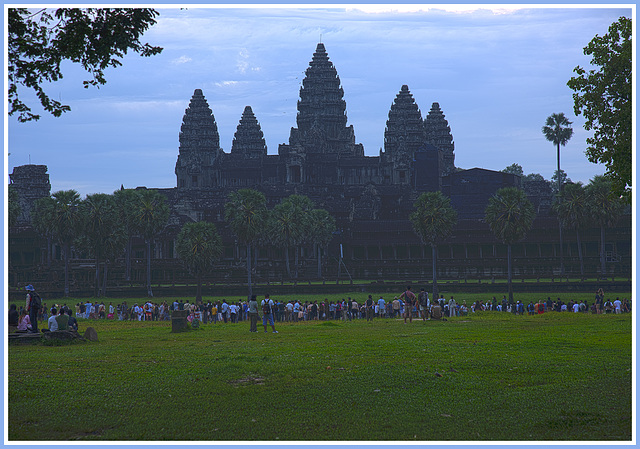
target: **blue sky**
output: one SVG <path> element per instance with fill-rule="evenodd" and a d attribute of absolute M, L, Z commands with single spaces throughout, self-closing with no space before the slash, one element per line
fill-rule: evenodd
<path fill-rule="evenodd" d="M 500 170 L 517 161 L 527 173 L 539 173 L 550 180 L 556 165 L 556 149 L 540 132 L 548 114 L 563 111 L 573 122 L 574 136 L 562 151 L 561 166 L 572 180 L 586 182 L 605 168 L 589 162 L 584 154 L 588 134 L 583 128 L 583 118 L 574 116 L 572 91 L 565 85 L 577 65 L 588 67 L 589 59 L 582 50 L 596 34 L 606 34 L 609 25 L 623 15 L 631 17 L 631 8 L 498 6 L 496 10 L 486 6 L 458 8 L 451 6 L 357 6 L 337 8 L 329 5 L 315 8 L 274 7 L 161 9 L 157 24 L 146 33 L 142 40 L 165 48 L 162 54 L 150 58 L 128 55 L 122 67 L 107 71 L 107 84 L 99 89 L 81 87 L 86 75 L 78 66 L 66 65 L 64 79 L 48 87 L 49 94 L 73 108 L 60 118 L 44 116 L 39 122 L 20 124 L 13 118 L 8 119 L 9 174 L 15 166 L 31 163 L 48 165 L 52 191 L 75 188 L 83 195 L 139 186 L 167 188 L 176 186 L 174 170 L 178 152 L 178 136 L 184 112 L 195 89 L 202 89 L 217 121 L 222 149 L 228 152 L 244 107 L 250 105 L 262 127 L 270 154 L 277 154 L 279 144 L 288 142 L 290 127 L 294 127 L 299 88 L 318 41 L 322 40 L 344 87 L 348 123 L 354 126 L 356 141 L 364 145 L 366 155 L 378 156 L 390 107 L 401 86 L 406 83 L 425 117 L 434 101 L 439 103 L 451 127 L 455 143 L 456 167 Z"/>

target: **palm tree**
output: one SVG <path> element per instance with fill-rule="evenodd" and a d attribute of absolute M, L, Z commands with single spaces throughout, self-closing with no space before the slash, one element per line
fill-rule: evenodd
<path fill-rule="evenodd" d="M 291 246 L 297 245 L 301 240 L 303 234 L 301 229 L 297 220 L 298 212 L 294 204 L 284 200 L 272 209 L 269 215 L 268 226 L 268 233 L 272 244 L 276 246 L 284 249 L 286 270 L 289 278 L 291 278 L 289 250 Z"/>
<path fill-rule="evenodd" d="M 54 201 L 52 197 L 48 196 L 48 197 L 39 198 L 34 203 L 34 207 L 31 214 L 31 219 L 32 225 L 38 234 L 47 239 L 47 266 L 51 267 L 52 253 L 53 227 L 53 219 Z"/>
<path fill-rule="evenodd" d="M 71 250 L 71 246 L 78 233 L 81 217 L 78 209 L 80 204 L 80 196 L 76 190 L 66 190 L 53 193 L 51 197 L 52 202 L 44 208 L 49 216 L 50 222 L 49 227 L 52 237 L 56 239 L 63 249 L 64 255 L 64 297 L 69 296 L 69 263 Z"/>
<path fill-rule="evenodd" d="M 438 293 L 436 264 L 437 258 L 437 244 L 444 239 L 451 233 L 457 222 L 457 214 L 450 204 L 450 199 L 444 195 L 439 191 L 427 192 L 420 195 L 414 205 L 415 211 L 409 215 L 415 232 L 420 238 L 424 244 L 430 244 L 432 252 L 433 298 L 437 298 Z"/>
<path fill-rule="evenodd" d="M 266 221 L 267 210 L 266 205 L 266 198 L 262 193 L 252 189 L 241 189 L 229 195 L 229 200 L 225 205 L 225 219 L 228 223 L 232 231 L 240 241 L 246 245 L 247 249 L 247 268 L 249 295 L 252 296 L 251 261 L 251 248 L 264 232 Z"/>
<path fill-rule="evenodd" d="M 492 231 L 498 239 L 507 245 L 508 271 L 508 279 L 509 301 L 513 304 L 512 277 L 511 252 L 512 244 L 524 238 L 526 234 L 531 227 L 535 216 L 534 206 L 526 196 L 523 190 L 513 187 L 506 187 L 498 190 L 494 196 L 489 199 L 489 203 L 485 211 L 485 222 L 488 223 Z"/>
<path fill-rule="evenodd" d="M 291 206 L 292 210 L 292 219 L 298 230 L 298 237 L 296 241 L 292 242 L 295 249 L 295 266 L 296 270 L 295 277 L 298 277 L 299 262 L 300 246 L 306 242 L 311 241 L 312 226 L 311 221 L 311 214 L 314 208 L 314 203 L 306 196 L 293 194 L 283 200 Z"/>
<path fill-rule="evenodd" d="M 580 268 L 581 278 L 584 279 L 584 266 L 581 241 L 580 236 L 580 231 L 586 224 L 587 218 L 587 193 L 581 182 L 576 183 L 570 183 L 565 186 L 560 201 L 555 203 L 553 207 L 560 221 L 562 226 L 572 229 L 575 229 L 580 263 Z"/>
<path fill-rule="evenodd" d="M 572 123 L 565 117 L 564 113 L 553 113 L 551 116 L 547 117 L 545 126 L 542 127 L 542 131 L 546 139 L 557 146 L 557 169 L 558 195 L 562 195 L 562 179 L 560 165 L 560 146 L 565 146 L 572 136 L 573 134 L 573 130 L 570 126 Z M 563 251 L 562 225 L 559 223 L 560 257 L 560 270 L 562 276 L 564 274 Z"/>
<path fill-rule="evenodd" d="M 155 190 L 148 190 L 144 189 L 139 191 L 134 208 L 136 227 L 138 232 L 144 237 L 146 245 L 147 269 L 147 293 L 149 297 L 153 296 L 151 285 L 151 243 L 154 238 L 164 227 L 168 221 L 170 210 L 166 203 L 166 198 Z"/>
<path fill-rule="evenodd" d="M 194 222 L 185 224 L 177 236 L 176 251 L 191 273 L 197 276 L 197 285 L 196 302 L 202 302 L 202 276 L 208 272 L 222 253 L 223 247 L 222 240 L 217 231 L 216 226 L 212 223 L 202 221 L 200 222 Z"/>
<path fill-rule="evenodd" d="M 336 228 L 336 222 L 334 217 L 329 214 L 329 212 L 324 209 L 313 209 L 310 214 L 311 229 L 310 232 L 310 239 L 316 248 L 317 254 L 317 273 L 318 279 L 322 279 L 322 269 L 321 250 L 325 248 L 333 238 L 333 234 Z"/>
<path fill-rule="evenodd" d="M 117 257 L 124 249 L 124 223 L 119 219 L 114 196 L 102 193 L 89 195 L 81 202 L 80 207 L 82 222 L 81 240 L 86 248 L 96 259 L 95 274 L 95 296 L 104 295 L 106 291 L 107 260 L 111 257 Z M 100 262 L 104 261 L 104 278 L 101 290 L 100 288 Z"/>
<path fill-rule="evenodd" d="M 132 239 L 136 232 L 137 227 L 136 218 L 136 199 L 138 195 L 138 191 L 134 189 L 122 189 L 114 191 L 114 196 L 116 203 L 117 213 L 119 218 L 124 225 L 127 241 L 126 240 L 125 257 L 125 277 L 126 281 L 131 281 L 131 265 Z"/>
<path fill-rule="evenodd" d="M 587 186 L 586 188 L 588 196 L 587 201 L 590 219 L 600 227 L 600 253 L 601 277 L 606 279 L 605 238 L 605 228 L 615 226 L 623 211 L 624 205 L 620 197 L 613 196 L 611 190 L 611 181 L 604 176 L 595 176 Z"/>

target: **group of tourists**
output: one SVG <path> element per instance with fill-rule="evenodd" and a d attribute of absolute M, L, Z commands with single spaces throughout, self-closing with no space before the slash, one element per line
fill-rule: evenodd
<path fill-rule="evenodd" d="M 565 312 L 603 314 L 631 312 L 631 300 L 626 298 L 606 299 L 602 288 L 596 292 L 594 303 L 590 305 L 586 300 L 571 300 L 566 303 L 559 298 L 553 300 L 549 297 L 526 305 L 519 301 L 511 304 L 504 295 L 501 301 L 495 298 L 485 301 L 478 300 L 468 305 L 466 301 L 457 301 L 452 295 L 448 300 L 442 295 L 436 299 L 430 299 L 424 288 L 416 295 L 409 285 L 402 294 L 394 296 L 393 300 L 385 300 L 382 294 L 377 300 L 370 295 L 360 302 L 350 297 L 335 301 L 309 301 L 295 300 L 281 301 L 270 298 L 268 294 L 259 303 L 254 294 L 248 301 L 197 301 L 193 303 L 179 299 L 160 302 L 148 301 L 130 306 L 125 301 L 114 306 L 112 302 L 107 305 L 102 301 L 89 300 L 75 304 L 75 317 L 71 317 L 73 310 L 65 304 L 56 304 L 49 308 L 42 300 L 32 285 L 28 285 L 25 307 L 18 309 L 15 304 L 10 305 L 9 324 L 21 332 L 38 332 L 38 322 L 46 322 L 49 330 L 57 328 L 78 327 L 76 318 L 148 321 L 169 321 L 174 310 L 187 311 L 187 320 L 193 325 L 251 321 L 250 330 L 255 331 L 257 320 L 262 312 L 265 333 L 269 324 L 275 332 L 275 323 L 282 322 L 292 323 L 322 320 L 353 320 L 364 319 L 371 322 L 375 318 L 396 318 L 411 323 L 413 319 L 436 320 L 462 316 L 481 311 L 496 311 L 524 315 L 541 314 L 547 312 Z"/>

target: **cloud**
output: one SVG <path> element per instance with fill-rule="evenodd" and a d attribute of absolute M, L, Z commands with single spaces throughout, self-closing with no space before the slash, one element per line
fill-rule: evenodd
<path fill-rule="evenodd" d="M 192 58 L 184 55 L 172 60 L 171 63 L 175 65 L 179 65 L 188 63 L 192 61 Z"/>

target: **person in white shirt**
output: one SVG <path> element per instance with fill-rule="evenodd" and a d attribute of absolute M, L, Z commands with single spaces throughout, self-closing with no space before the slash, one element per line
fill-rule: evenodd
<path fill-rule="evenodd" d="M 621 312 L 621 310 L 622 302 L 618 299 L 620 298 L 616 298 L 616 299 L 613 303 L 615 309 L 615 313 L 618 314 L 622 313 Z"/>
<path fill-rule="evenodd" d="M 51 316 L 48 320 L 48 328 L 50 332 L 53 332 L 58 330 L 58 324 L 56 320 L 57 313 L 57 309 L 56 308 L 52 308 L 51 312 Z"/>

